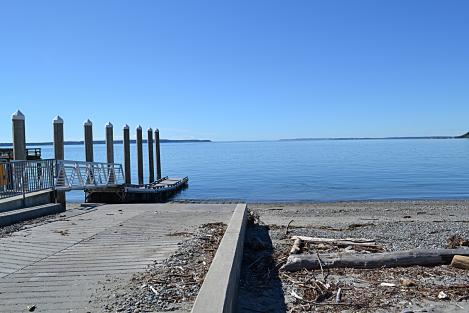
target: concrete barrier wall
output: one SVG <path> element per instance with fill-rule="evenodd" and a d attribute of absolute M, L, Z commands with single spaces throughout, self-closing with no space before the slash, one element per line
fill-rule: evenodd
<path fill-rule="evenodd" d="M 246 204 L 238 204 L 234 212 L 208 272 L 192 309 L 192 313 L 230 313 L 235 311 L 235 308 L 243 253 L 244 240 L 247 220 L 247 208 Z"/>
<path fill-rule="evenodd" d="M 48 203 L 48 204 L 21 209 L 0 213 L 0 227 L 10 225 L 28 220 L 52 214 L 60 213 L 65 211 L 63 205 L 59 203 Z"/>
<path fill-rule="evenodd" d="M 44 191 L 40 191 L 31 193 L 26 195 L 25 200 L 25 207 L 29 207 L 43 205 L 54 201 L 54 192 L 50 190 L 46 190 Z M 23 195 L 2 199 L 0 199 L 0 212 L 4 212 L 23 208 Z"/>

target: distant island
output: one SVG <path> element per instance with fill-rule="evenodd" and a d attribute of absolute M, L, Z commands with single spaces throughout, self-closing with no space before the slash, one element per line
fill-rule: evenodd
<path fill-rule="evenodd" d="M 462 139 L 469 138 L 469 132 L 465 133 L 464 135 L 461 135 L 454 138 Z"/>
<path fill-rule="evenodd" d="M 210 140 L 200 140 L 196 139 L 178 140 L 164 139 L 160 139 L 160 143 L 192 143 L 209 142 L 213 142 Z M 46 146 L 53 145 L 53 142 L 30 142 L 32 143 L 27 143 L 27 146 Z M 65 140 L 64 145 L 84 145 L 84 141 L 66 141 Z M 10 143 L 0 143 L 0 147 L 10 147 L 13 145 Z M 92 142 L 95 144 L 105 144 L 105 140 L 97 140 Z M 114 140 L 114 144 L 122 144 L 124 140 Z M 147 142 L 146 138 L 142 140 L 143 143 L 147 143 Z M 130 140 L 131 143 L 136 143 L 136 140 Z"/>

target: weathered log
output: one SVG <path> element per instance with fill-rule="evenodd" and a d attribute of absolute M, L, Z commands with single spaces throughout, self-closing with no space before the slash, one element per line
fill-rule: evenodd
<path fill-rule="evenodd" d="M 305 242 L 320 243 L 330 244 L 338 246 L 352 246 L 375 247 L 381 247 L 377 245 L 376 244 L 374 240 L 365 239 L 349 238 L 342 239 L 328 238 L 313 237 L 301 236 L 292 236 L 294 237 L 290 238 L 294 240 L 299 239 Z"/>
<path fill-rule="evenodd" d="M 469 249 L 465 248 L 457 249 L 416 249 L 401 251 L 366 254 L 339 254 L 337 253 L 320 255 L 320 261 L 316 255 L 293 255 L 289 256 L 286 264 L 281 267 L 286 271 L 296 271 L 304 269 L 313 270 L 322 268 L 360 268 L 365 269 L 414 266 L 418 265 L 423 266 L 433 266 L 449 264 L 455 255 L 469 256 Z"/>
<path fill-rule="evenodd" d="M 451 265 L 453 267 L 459 268 L 462 269 L 469 269 L 469 256 L 455 255 L 452 260 Z M 469 250 L 468 248 L 467 250 Z"/>

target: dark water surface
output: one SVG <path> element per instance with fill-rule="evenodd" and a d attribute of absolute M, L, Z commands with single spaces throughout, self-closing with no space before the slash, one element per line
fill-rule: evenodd
<path fill-rule="evenodd" d="M 165 143 L 161 145 L 163 174 L 175 177 L 190 176 L 189 188 L 178 195 L 178 199 L 236 199 L 250 201 L 328 201 L 351 200 L 402 199 L 454 199 L 469 198 L 469 140 L 447 139 L 410 139 L 406 140 L 329 140 L 274 142 L 227 142 L 205 143 Z M 65 146 L 65 158 L 72 160 L 84 160 L 84 146 Z M 105 161 L 105 145 L 95 145 L 95 161 Z M 133 180 L 136 181 L 136 164 L 135 145 L 131 147 Z M 115 162 L 122 162 L 122 145 L 115 145 Z M 82 192 L 73 192 L 67 199 L 79 201 L 83 199 Z M 52 157 L 53 153 L 52 147 L 43 147 L 43 158 Z M 145 164 L 145 175 L 148 171 Z"/>

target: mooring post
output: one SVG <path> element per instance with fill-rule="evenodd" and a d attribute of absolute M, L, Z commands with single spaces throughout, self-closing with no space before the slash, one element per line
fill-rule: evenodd
<path fill-rule="evenodd" d="M 114 151 L 113 130 L 113 125 L 109 122 L 105 125 L 106 131 L 106 151 L 107 163 L 111 164 L 114 163 Z M 114 181 L 115 176 L 113 170 L 114 172 L 114 168 L 110 164 L 109 167 L 109 183 L 113 183 Z"/>
<path fill-rule="evenodd" d="M 126 124 L 123 128 L 123 139 L 124 159 L 124 170 L 125 180 L 126 184 L 131 184 L 131 175 L 130 154 L 130 137 L 129 126 Z"/>
<path fill-rule="evenodd" d="M 160 132 L 158 128 L 156 129 L 155 130 L 155 145 L 156 163 L 156 178 L 157 180 L 161 179 L 161 168 L 160 143 Z"/>
<path fill-rule="evenodd" d="M 138 182 L 139 186 L 144 184 L 143 173 L 143 161 L 142 132 L 142 127 L 139 125 L 136 130 L 136 137 L 137 153 L 137 157 L 138 177 Z"/>
<path fill-rule="evenodd" d="M 105 127 L 106 129 L 106 151 L 107 163 L 114 163 L 114 151 L 113 132 L 113 125 L 109 122 L 108 122 Z"/>
<path fill-rule="evenodd" d="M 56 116 L 53 121 L 53 135 L 54 141 L 53 143 L 55 160 L 64 160 L 64 121 L 60 116 Z M 65 191 L 56 191 L 56 203 L 60 203 L 66 209 L 66 200 Z"/>
<path fill-rule="evenodd" d="M 19 110 L 12 115 L 12 123 L 13 145 L 13 160 L 26 160 L 26 150 L 25 127 L 25 117 L 22 112 Z"/>
<path fill-rule="evenodd" d="M 154 165 L 153 146 L 153 132 L 152 128 L 149 128 L 147 132 L 148 140 L 147 139 L 148 149 L 148 157 L 149 177 L 149 183 L 155 182 L 154 181 Z"/>
<path fill-rule="evenodd" d="M 25 116 L 19 110 L 12 115 L 12 123 L 13 145 L 13 160 L 26 160 L 26 150 L 25 127 Z M 16 190 L 22 190 L 23 197 L 22 204 L 25 208 L 25 188 L 26 180 L 23 166 L 14 166 L 14 185 Z"/>
<path fill-rule="evenodd" d="M 92 162 L 94 161 L 93 150 L 93 138 L 92 123 L 88 118 L 88 120 L 84 122 L 84 134 L 85 154 L 85 158 L 86 162 Z"/>
<path fill-rule="evenodd" d="M 161 179 L 161 169 L 160 150 L 160 144 L 159 129 L 156 129 L 155 132 L 155 148 L 156 160 L 156 164 L 157 180 Z"/>

